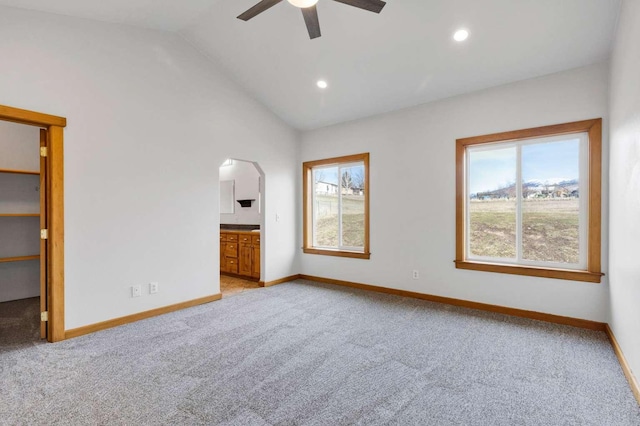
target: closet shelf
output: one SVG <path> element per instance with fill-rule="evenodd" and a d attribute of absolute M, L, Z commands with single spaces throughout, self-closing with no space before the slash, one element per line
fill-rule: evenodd
<path fill-rule="evenodd" d="M 11 257 L 5 258 L 0 258 L 0 263 L 16 262 L 23 261 L 35 260 L 40 259 L 40 255 L 34 255 L 30 256 Z"/>
<path fill-rule="evenodd" d="M 0 213 L 0 217 L 38 217 L 41 215 L 38 213 Z"/>
<path fill-rule="evenodd" d="M 35 175 L 40 175 L 40 172 L 38 171 L 31 171 L 19 170 L 5 169 L 1 169 L 0 167 L 0 173 L 20 174 Z"/>

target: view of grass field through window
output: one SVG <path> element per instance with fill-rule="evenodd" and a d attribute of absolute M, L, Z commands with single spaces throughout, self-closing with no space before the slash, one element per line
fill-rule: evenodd
<path fill-rule="evenodd" d="M 468 203 L 469 226 L 468 235 L 470 256 L 572 264 L 580 263 L 580 138 L 574 135 L 561 140 L 555 140 L 550 142 L 497 144 L 493 147 L 469 151 L 469 178 Z M 517 245 L 519 232 L 521 244 L 519 257 Z M 518 219 L 518 206 L 519 202 L 521 211 L 521 224 Z M 517 186 L 518 169 L 521 176 L 521 185 Z M 518 149 L 521 159 L 518 163 Z"/>
<path fill-rule="evenodd" d="M 365 175 L 363 162 L 341 166 L 325 167 L 317 167 L 313 169 L 313 211 L 314 215 L 313 224 L 314 246 L 319 247 L 357 249 L 362 249 L 365 244 L 365 200 L 364 183 Z"/>

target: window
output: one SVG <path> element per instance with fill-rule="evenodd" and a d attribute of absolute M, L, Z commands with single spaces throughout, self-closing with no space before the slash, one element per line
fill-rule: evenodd
<path fill-rule="evenodd" d="M 304 189 L 303 214 L 304 222 L 303 227 L 304 253 L 369 259 L 369 153 L 308 162 L 303 163 L 303 181 Z"/>
<path fill-rule="evenodd" d="M 578 122 L 469 138 L 457 140 L 456 162 L 457 172 L 456 264 L 458 268 L 592 282 L 601 282 L 601 138 L 602 126 L 601 119 Z"/>

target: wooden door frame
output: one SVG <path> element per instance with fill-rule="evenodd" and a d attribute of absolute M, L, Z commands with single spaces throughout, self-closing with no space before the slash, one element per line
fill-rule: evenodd
<path fill-rule="evenodd" d="M 42 254 L 47 252 L 47 240 L 40 239 L 40 258 L 39 262 L 40 270 L 40 312 L 48 311 L 48 302 L 47 298 L 49 281 L 47 272 L 48 268 L 47 263 L 47 256 Z M 47 158 L 39 154 L 40 174 L 39 178 L 40 186 L 40 216 L 39 221 L 40 229 L 47 229 L 47 195 L 48 191 L 47 182 Z M 48 133 L 46 129 L 40 128 L 39 131 L 40 140 L 39 142 L 40 150 L 45 149 L 48 145 Z M 42 340 L 48 337 L 48 322 L 41 321 L 40 328 L 40 336 Z"/>
<path fill-rule="evenodd" d="M 48 186 L 46 196 L 47 202 L 48 232 L 47 264 L 48 274 L 47 287 L 48 309 L 47 340 L 54 343 L 65 339 L 64 313 L 64 200 L 63 138 L 63 130 L 66 125 L 66 118 L 31 111 L 0 105 L 0 120 L 35 126 L 46 129 L 47 133 L 47 144 L 46 171 L 48 175 Z"/>

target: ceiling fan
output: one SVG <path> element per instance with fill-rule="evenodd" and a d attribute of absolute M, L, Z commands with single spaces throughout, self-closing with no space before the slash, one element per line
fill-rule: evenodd
<path fill-rule="evenodd" d="M 316 4 L 319 0 L 286 0 L 291 4 L 301 9 L 305 23 L 311 40 L 321 36 L 321 34 Z M 334 0 L 334 1 L 376 13 L 380 13 L 387 2 L 380 0 Z M 247 21 L 284 0 L 263 0 L 258 3 L 237 17 L 240 20 Z"/>

